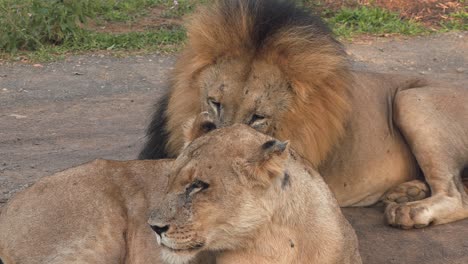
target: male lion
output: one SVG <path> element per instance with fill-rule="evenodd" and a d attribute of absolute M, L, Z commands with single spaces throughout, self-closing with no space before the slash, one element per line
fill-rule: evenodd
<path fill-rule="evenodd" d="M 321 178 L 290 151 L 287 145 L 243 125 L 222 129 L 191 142 L 177 160 L 143 161 L 129 161 L 123 162 L 99 160 L 67 170 L 42 179 L 28 189 L 18 194 L 9 202 L 0 215 L 0 263 L 9 264 L 126 263 L 161 264 L 160 250 L 167 264 L 206 263 L 223 263 L 308 263 L 316 259 L 318 263 L 361 263 L 355 233 L 341 213 L 336 201 Z M 216 127 L 201 114 L 188 134 L 191 140 Z M 169 193 L 163 198 L 166 189 Z"/>
<path fill-rule="evenodd" d="M 141 159 L 175 157 L 183 146 L 182 124 L 202 111 L 208 111 L 221 127 L 241 122 L 281 140 L 290 139 L 292 148 L 315 166 L 333 191 L 341 206 L 367 206 L 382 200 L 387 203 L 386 216 L 391 225 L 410 228 L 450 222 L 468 217 L 468 197 L 462 182 L 462 174 L 467 174 L 468 156 L 468 90 L 413 77 L 353 71 L 348 64 L 348 59 L 342 45 L 335 40 L 329 30 L 320 19 L 296 7 L 290 1 L 272 0 L 220 0 L 196 13 L 188 23 L 189 41 L 175 68 L 169 93 L 161 99 L 148 130 L 148 141 L 140 155 Z"/>

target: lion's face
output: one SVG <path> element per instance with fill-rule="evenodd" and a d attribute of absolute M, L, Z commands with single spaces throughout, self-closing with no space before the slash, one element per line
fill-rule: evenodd
<path fill-rule="evenodd" d="M 209 66 L 202 70 L 198 78 L 198 84 L 201 90 L 201 99 L 202 111 L 208 111 L 214 119 L 218 121 L 221 126 L 227 126 L 237 123 L 248 125 L 260 132 L 272 135 L 274 135 L 276 130 L 283 115 L 290 107 L 293 96 L 293 91 L 290 84 L 278 67 L 269 63 L 262 61 L 256 61 L 227 58 L 221 60 L 214 64 Z"/>
<path fill-rule="evenodd" d="M 282 165 L 285 159 L 284 152 L 287 144 L 274 140 L 243 125 L 237 125 L 230 128 L 217 130 L 191 143 L 181 154 L 176 161 L 164 201 L 159 207 L 153 210 L 149 222 L 155 232 L 162 249 L 163 258 L 170 263 L 186 263 L 197 255 L 201 250 L 219 250 L 239 248 L 252 236 L 257 228 L 269 220 L 270 211 L 265 206 L 264 195 L 278 174 L 282 174 Z"/>

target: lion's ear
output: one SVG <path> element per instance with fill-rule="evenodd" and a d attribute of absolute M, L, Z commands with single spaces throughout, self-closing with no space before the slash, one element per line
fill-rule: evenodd
<path fill-rule="evenodd" d="M 187 145 L 194 140 L 199 137 L 217 128 L 217 127 L 213 120 L 210 116 L 208 112 L 202 112 L 195 118 L 187 122 L 184 126 L 183 131 L 184 129 L 185 145 Z"/>

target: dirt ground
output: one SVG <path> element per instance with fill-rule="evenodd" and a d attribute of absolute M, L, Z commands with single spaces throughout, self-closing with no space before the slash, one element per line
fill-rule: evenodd
<path fill-rule="evenodd" d="M 134 159 L 143 143 L 145 126 L 148 122 L 153 104 L 166 88 L 167 75 L 175 60 L 175 55 L 152 55 L 118 58 L 101 55 L 91 55 L 72 57 L 65 61 L 46 64 L 41 67 L 37 65 L 11 64 L 0 65 L 0 207 L 15 193 L 45 176 L 57 171 L 98 158 L 117 159 Z M 382 208 L 347 208 L 344 212 L 358 233 L 364 263 L 449 264 L 468 264 L 468 220 L 419 230 L 404 231 L 384 226 Z M 347 46 L 356 68 L 387 72 L 402 72 L 449 80 L 466 87 L 468 83 L 468 32 L 414 38 L 382 39 L 363 39 Z"/>

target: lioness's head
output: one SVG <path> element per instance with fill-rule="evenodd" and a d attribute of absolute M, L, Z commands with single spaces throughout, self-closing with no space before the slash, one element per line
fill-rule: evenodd
<path fill-rule="evenodd" d="M 246 245 L 257 229 L 271 218 L 272 209 L 268 207 L 269 201 L 265 196 L 272 186 L 281 186 L 285 163 L 288 157 L 288 143 L 279 141 L 257 132 L 245 125 L 238 125 L 213 131 L 206 135 L 202 135 L 215 127 L 205 113 L 194 122 L 194 129 L 189 133 L 189 137 L 202 136 L 187 145 L 175 162 L 164 201 L 152 211 L 149 222 L 162 248 L 162 256 L 168 263 L 186 263 L 195 257 L 201 250 L 222 250 L 240 248 Z"/>
<path fill-rule="evenodd" d="M 170 153 L 178 153 L 182 146 L 179 129 L 181 123 L 203 111 L 207 111 L 222 127 L 240 123 L 248 125 L 260 132 L 265 133 L 279 139 L 291 139 L 292 146 L 303 156 L 316 165 L 321 161 L 343 133 L 344 129 L 344 120 L 349 110 L 348 91 L 351 81 L 346 55 L 341 45 L 337 42 L 321 19 L 295 6 L 293 1 L 255 0 L 217 0 L 213 5 L 203 8 L 193 16 L 188 25 L 188 44 L 175 69 L 173 77 L 173 88 L 168 108 L 168 129 L 170 137 L 167 145 Z"/>

